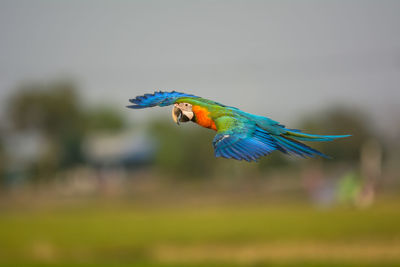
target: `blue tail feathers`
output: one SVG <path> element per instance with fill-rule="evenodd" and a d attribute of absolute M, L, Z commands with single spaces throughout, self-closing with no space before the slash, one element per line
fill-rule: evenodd
<path fill-rule="evenodd" d="M 313 157 L 316 155 L 326 158 L 330 158 L 330 157 L 317 150 L 310 147 L 304 144 L 286 136 L 280 135 L 281 136 L 276 136 L 272 135 L 278 146 L 278 150 L 279 150 L 284 153 L 297 155 L 303 157 Z"/>
<path fill-rule="evenodd" d="M 341 138 L 349 137 L 352 135 L 321 135 L 304 133 L 299 130 L 293 129 L 286 129 L 286 132 L 283 134 L 285 135 L 300 141 L 332 141 L 336 139 Z"/>

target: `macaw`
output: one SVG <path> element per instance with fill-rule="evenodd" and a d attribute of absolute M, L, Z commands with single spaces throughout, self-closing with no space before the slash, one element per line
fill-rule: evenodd
<path fill-rule="evenodd" d="M 329 141 L 350 136 L 351 135 L 320 135 L 303 133 L 300 130 L 287 128 L 278 122 L 266 117 L 251 114 L 234 107 L 224 105 L 217 102 L 189 94 L 172 91 L 173 92 L 167 92 L 158 91 L 152 94 L 146 94 L 129 100 L 133 105 L 126 106 L 129 108 L 139 109 L 157 106 L 163 107 L 173 105 L 172 114 L 173 120 L 178 124 L 191 121 L 203 127 L 218 131 L 213 140 L 214 153 L 216 157 L 232 158 L 237 160 L 256 161 L 261 157 L 269 154 L 275 150 L 288 154 L 292 154 L 304 157 L 313 157 L 317 155 L 322 157 L 329 158 L 328 156 L 298 141 Z"/>

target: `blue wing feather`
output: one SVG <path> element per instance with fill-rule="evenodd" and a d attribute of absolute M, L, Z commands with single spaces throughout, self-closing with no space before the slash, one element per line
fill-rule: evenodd
<path fill-rule="evenodd" d="M 131 105 L 127 106 L 128 108 L 137 109 L 148 108 L 146 107 L 162 106 L 160 107 L 171 105 L 175 103 L 177 99 L 178 99 L 182 97 L 191 97 L 198 98 L 198 96 L 196 96 L 189 94 L 177 92 L 176 91 L 168 92 L 157 91 L 152 94 L 146 94 L 129 100 L 130 102 L 134 104 L 135 105 Z"/>
<path fill-rule="evenodd" d="M 316 155 L 318 155 L 325 158 L 329 158 L 330 157 L 326 155 L 319 151 L 308 146 L 293 139 L 280 135 L 282 136 L 272 136 L 272 137 L 276 142 L 280 149 L 279 150 L 285 153 L 294 154 L 303 157 L 313 157 Z"/>
<path fill-rule="evenodd" d="M 213 140 L 213 144 L 215 152 L 215 156 L 217 157 L 234 158 L 238 160 L 255 161 L 259 158 L 268 154 L 278 148 L 276 144 L 270 135 L 265 131 L 258 127 L 255 127 L 254 131 L 245 133 L 237 131 L 236 132 L 234 128 L 230 133 L 226 132 L 218 133 Z"/>

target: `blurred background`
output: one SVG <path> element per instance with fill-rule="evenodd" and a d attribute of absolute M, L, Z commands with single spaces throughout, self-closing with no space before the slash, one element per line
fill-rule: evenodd
<path fill-rule="evenodd" d="M 9 266 L 334 266 L 400 266 L 400 34 L 400 1 L 223 1 L 2 1 L 0 8 L 0 265 Z M 352 137 L 330 143 L 309 144 L 333 158 L 301 159 L 274 153 L 254 164 L 214 157 L 212 143 L 214 132 L 191 124 L 177 125 L 172 121 L 170 107 L 141 110 L 127 110 L 128 99 L 156 90 L 174 90 L 193 94 L 274 119 L 289 127 L 320 134 L 351 134 Z"/>

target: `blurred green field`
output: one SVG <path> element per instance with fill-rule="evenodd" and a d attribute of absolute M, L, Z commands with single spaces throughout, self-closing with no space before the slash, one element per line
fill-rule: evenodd
<path fill-rule="evenodd" d="M 339 207 L 322 210 L 306 204 L 252 204 L 246 203 L 239 205 L 216 204 L 212 205 L 146 206 L 120 201 L 92 201 L 79 204 L 48 205 L 34 208 L 2 208 L 0 220 L 0 266 L 159 266 L 400 266 L 400 201 L 396 199 L 388 199 L 379 201 L 367 209 L 357 209 L 350 207 Z"/>

